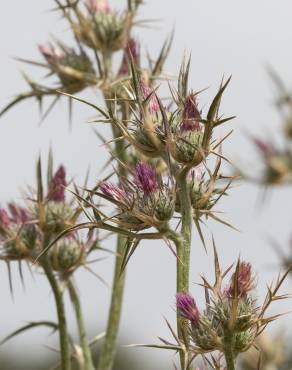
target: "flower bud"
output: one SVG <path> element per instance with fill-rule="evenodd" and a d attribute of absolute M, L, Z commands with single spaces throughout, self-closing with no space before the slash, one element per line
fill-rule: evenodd
<path fill-rule="evenodd" d="M 64 202 L 49 201 L 44 204 L 44 206 L 40 209 L 37 203 L 31 210 L 34 219 L 39 220 L 41 223 L 43 231 L 53 234 L 58 234 L 67 229 L 73 226 L 72 222 L 73 222 L 75 215 L 76 211 L 71 205 Z"/>
<path fill-rule="evenodd" d="M 19 206 L 14 203 L 8 203 L 9 215 L 4 209 L 0 208 L 0 241 L 2 245 L 1 255 L 8 260 L 17 260 L 26 259 L 32 257 L 31 252 L 35 249 L 36 245 L 37 233 L 35 225 L 29 223 L 32 219 L 30 212 L 26 209 Z"/>
<path fill-rule="evenodd" d="M 63 273 L 68 273 L 74 270 L 82 263 L 84 255 L 84 247 L 77 242 L 74 238 L 64 238 L 56 243 L 52 248 L 50 252 L 50 259 L 52 266 L 53 270 Z"/>
<path fill-rule="evenodd" d="M 50 45 L 40 45 L 39 49 L 51 69 L 58 77 L 62 83 L 62 87 L 66 89 L 67 92 L 72 94 L 80 91 L 89 85 L 95 84 L 95 72 L 90 59 L 88 57 L 83 50 L 78 54 L 73 49 L 62 46 L 62 51 L 61 49 L 49 44 Z"/>
<path fill-rule="evenodd" d="M 90 0 L 87 2 L 88 14 L 84 14 L 80 11 L 78 12 L 78 16 L 76 20 L 72 25 L 73 31 L 78 39 L 89 47 L 93 49 L 108 53 L 112 53 L 126 47 L 129 37 L 130 30 L 133 23 L 133 14 L 130 12 L 125 12 L 121 13 L 111 10 L 106 0 Z"/>
<path fill-rule="evenodd" d="M 176 296 L 176 302 L 177 308 L 180 314 L 194 325 L 198 325 L 200 318 L 200 314 L 194 299 L 190 294 L 186 293 L 178 293 Z"/>
<path fill-rule="evenodd" d="M 204 158 L 204 151 L 202 146 L 204 134 L 204 127 L 200 122 L 201 116 L 197 106 L 194 94 L 190 94 L 186 99 L 183 107 L 179 107 L 178 111 L 173 117 L 171 121 L 172 141 L 171 139 L 170 151 L 172 156 L 177 162 L 185 164 L 191 164 L 195 166 L 201 163 Z"/>

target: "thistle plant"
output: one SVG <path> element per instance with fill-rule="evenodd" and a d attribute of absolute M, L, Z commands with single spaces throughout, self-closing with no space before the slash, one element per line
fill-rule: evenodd
<path fill-rule="evenodd" d="M 48 165 L 47 190 L 44 186 L 40 159 L 37 168 L 37 189 L 28 196 L 25 207 L 11 203 L 8 210 L 0 208 L 0 224 L 1 256 L 7 263 L 24 261 L 44 272 L 54 293 L 58 322 L 54 327 L 59 331 L 62 370 L 70 370 L 74 360 L 82 370 L 111 370 L 114 363 L 123 298 L 127 265 L 142 240 L 159 240 L 167 245 L 173 254 L 176 265 L 177 333 L 171 328 L 176 344 L 163 341 L 161 348 L 173 349 L 179 352 L 181 370 L 192 370 L 194 357 L 202 356 L 206 366 L 219 370 L 225 362 L 226 370 L 234 370 L 237 355 L 255 345 L 256 338 L 276 316 L 266 318 L 266 311 L 272 302 L 285 296 L 278 296 L 278 290 L 290 269 L 278 281 L 275 287 L 271 287 L 263 305 L 258 307 L 251 293 L 256 286 L 250 264 L 239 261 L 228 285 L 223 286 L 223 280 L 232 267 L 222 273 L 215 247 L 215 284 L 211 285 L 203 278 L 203 285 L 206 292 L 206 309 L 200 312 L 193 297 L 189 294 L 190 264 L 191 249 L 196 251 L 191 240 L 195 230 L 207 250 L 202 224 L 210 218 L 226 226 L 234 227 L 217 215 L 217 206 L 230 189 L 234 177 L 224 174 L 223 163 L 227 160 L 222 151 L 223 143 L 230 135 L 218 139 L 218 127 L 232 120 L 234 116 L 224 118 L 220 111 L 220 104 L 231 78 L 222 80 L 215 95 L 205 110 L 199 102 L 204 91 L 189 87 L 190 59 L 184 58 L 175 82 L 169 80 L 164 72 L 164 64 L 170 50 L 172 36 L 165 41 L 156 60 L 148 56 L 148 66 L 144 67 L 140 44 L 134 34 L 134 27 L 144 22 L 136 19 L 142 1 L 129 0 L 123 12 L 113 9 L 107 0 L 55 0 L 57 9 L 68 24 L 77 45 L 70 47 L 58 40 L 40 45 L 39 49 L 45 63 L 26 60 L 20 60 L 46 69 L 55 80 L 48 86 L 26 77 L 30 90 L 17 96 L 0 114 L 4 114 L 17 103 L 32 97 L 42 104 L 44 97 L 53 96 L 53 100 L 44 114 L 45 118 L 59 98 L 67 97 L 71 106 L 74 101 L 88 105 L 97 115 L 93 123 L 100 125 L 96 132 L 111 156 L 107 164 L 113 164 L 114 171 L 97 180 L 94 187 L 69 185 L 62 165 L 53 175 L 51 156 Z M 83 266 L 88 269 L 88 257 L 93 251 L 103 250 L 101 234 L 105 231 L 116 236 L 115 262 L 111 301 L 105 335 L 97 363 L 93 362 L 89 340 L 86 333 L 79 295 L 73 282 L 74 271 Z M 68 331 L 63 295 L 68 290 L 76 315 L 80 339 L 79 345 L 73 344 Z M 101 92 L 104 101 L 100 103 L 84 100 L 80 95 L 88 86 Z M 112 134 L 110 138 L 103 138 L 101 124 L 110 125 Z M 169 86 L 168 98 L 161 95 L 158 81 Z M 121 55 L 119 65 L 113 63 L 117 53 Z M 88 231 L 86 238 L 82 230 Z M 270 156 L 268 148 L 265 155 Z"/>
<path fill-rule="evenodd" d="M 179 292 L 176 296 L 177 313 L 182 317 L 181 325 L 185 335 L 180 339 L 167 321 L 167 323 L 175 340 L 175 344 L 160 338 L 162 344 L 145 346 L 177 351 L 184 354 L 183 369 L 193 369 L 193 362 L 201 356 L 204 363 L 214 369 L 222 369 L 231 370 L 236 369 L 237 356 L 253 347 L 257 348 L 257 339 L 262 333 L 264 329 L 280 315 L 267 316 L 267 310 L 274 301 L 283 299 L 288 296 L 278 294 L 279 289 L 292 268 L 290 268 L 282 275 L 280 275 L 274 285 L 269 286 L 267 294 L 262 305 L 259 305 L 253 293 L 256 286 L 255 276 L 249 263 L 238 260 L 235 270 L 233 265 L 222 271 L 216 249 L 214 244 L 214 261 L 215 281 L 213 285 L 203 277 L 201 286 L 205 289 L 206 305 L 204 310 L 200 310 L 193 296 L 187 292 Z M 232 269 L 234 270 L 228 283 L 223 282 Z"/>
<path fill-rule="evenodd" d="M 51 287 L 55 300 L 58 319 L 55 329 L 59 331 L 61 360 L 62 369 L 71 369 L 71 357 L 75 357 L 85 369 L 94 369 L 88 339 L 86 335 L 79 298 L 73 282 L 73 273 L 82 266 L 86 267 L 89 254 L 98 249 L 98 239 L 94 234 L 88 235 L 85 239 L 76 233 L 72 233 L 62 240 L 55 244 L 48 254 L 41 256 L 42 252 L 55 237 L 69 226 L 75 225 L 80 217 L 81 211 L 74 198 L 67 200 L 65 194 L 65 189 L 67 185 L 65 168 L 61 165 L 55 173 L 52 172 L 52 159 L 50 159 L 48 169 L 47 192 L 43 185 L 42 173 L 40 159 L 37 168 L 37 189 L 30 189 L 24 206 L 20 206 L 14 203 L 9 203 L 7 209 L 1 208 L 0 213 L 0 228 L 1 258 L 9 264 L 17 261 L 20 265 L 25 262 L 31 267 L 44 273 Z M 80 337 L 80 351 L 76 352 L 68 334 L 67 322 L 63 298 L 64 292 L 68 289 L 76 312 L 76 316 Z M 28 328 L 44 324 L 41 322 L 27 327 Z M 11 339 L 11 335 L 6 338 Z"/>

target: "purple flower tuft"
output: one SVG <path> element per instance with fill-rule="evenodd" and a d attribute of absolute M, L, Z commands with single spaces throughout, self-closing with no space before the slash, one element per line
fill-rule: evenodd
<path fill-rule="evenodd" d="M 38 46 L 39 50 L 43 56 L 50 65 L 55 65 L 59 63 L 65 56 L 65 53 L 60 49 L 50 44 L 45 44 L 47 45 L 40 45 Z"/>
<path fill-rule="evenodd" d="M 153 193 L 157 190 L 158 186 L 157 178 L 157 174 L 154 168 L 147 164 L 147 163 L 140 162 L 136 165 L 135 170 L 135 182 L 138 187 L 143 191 L 145 195 L 149 195 Z"/>
<path fill-rule="evenodd" d="M 127 197 L 126 191 L 125 190 L 122 186 L 118 186 L 111 183 L 112 182 L 107 182 L 103 181 L 99 186 L 102 193 L 114 199 L 114 200 L 121 201 L 125 200 Z"/>
<path fill-rule="evenodd" d="M 178 293 L 176 296 L 176 302 L 177 308 L 181 315 L 185 318 L 189 320 L 194 325 L 198 324 L 198 323 L 200 319 L 200 314 L 195 301 L 193 297 L 190 294 L 186 293 Z"/>
<path fill-rule="evenodd" d="M 272 144 L 259 138 L 254 138 L 254 142 L 256 146 L 263 155 L 266 156 L 272 155 L 275 151 L 274 148 Z"/>
<path fill-rule="evenodd" d="M 151 114 L 153 114 L 159 112 L 160 109 L 158 101 L 155 95 L 149 86 L 145 82 L 143 79 L 140 82 L 140 88 L 142 96 L 145 100 L 146 98 L 148 102 L 148 109 Z M 150 94 L 152 96 L 149 98 Z"/>
<path fill-rule="evenodd" d="M 140 63 L 140 46 L 135 39 L 131 38 L 130 38 L 124 50 L 123 56 L 120 68 L 118 74 L 119 77 L 127 75 L 129 75 L 129 60 L 130 62 L 132 56 L 134 62 L 138 67 Z"/>
<path fill-rule="evenodd" d="M 184 106 L 183 115 L 183 120 L 181 128 L 182 131 L 201 131 L 202 127 L 201 123 L 200 122 L 201 116 L 199 111 L 197 105 L 195 94 L 191 94 L 187 96 Z"/>
<path fill-rule="evenodd" d="M 238 270 L 238 275 L 236 281 L 236 276 L 237 275 L 233 274 L 232 279 L 230 286 L 226 289 L 225 294 L 230 298 L 234 297 L 236 289 L 235 290 L 235 285 L 237 285 L 237 296 L 243 298 L 247 297 L 248 293 L 255 288 L 255 279 L 252 272 L 252 268 L 250 263 L 244 262 L 240 262 Z"/>
<path fill-rule="evenodd" d="M 104 13 L 106 14 L 110 12 L 110 8 L 109 5 L 108 0 L 87 0 L 86 2 L 89 9 L 91 11 L 97 14 L 100 13 Z"/>
<path fill-rule="evenodd" d="M 28 210 L 24 208 L 20 207 L 13 203 L 9 203 L 8 206 L 10 212 L 12 217 L 13 221 L 14 222 L 18 224 L 25 223 L 32 219 L 31 218 L 31 217 Z"/>
<path fill-rule="evenodd" d="M 10 225 L 11 221 L 8 215 L 8 214 L 5 209 L 1 208 L 0 209 L 0 224 L 5 227 L 8 227 Z"/>
<path fill-rule="evenodd" d="M 66 172 L 64 166 L 61 165 L 53 177 L 49 186 L 47 198 L 48 200 L 58 202 L 64 202 L 65 200 L 65 187 L 67 186 L 66 177 Z"/>

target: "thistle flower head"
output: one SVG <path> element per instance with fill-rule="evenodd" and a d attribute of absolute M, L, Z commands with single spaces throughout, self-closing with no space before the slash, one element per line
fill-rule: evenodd
<path fill-rule="evenodd" d="M 82 263 L 84 255 L 85 250 L 84 246 L 73 237 L 69 238 L 65 238 L 56 243 L 50 252 L 50 258 L 52 266 L 54 270 L 63 273 L 68 273 L 72 272 Z"/>
<path fill-rule="evenodd" d="M 195 94 L 191 93 L 187 97 L 184 104 L 183 115 L 183 121 L 181 126 L 181 130 L 184 131 L 201 131 L 202 128 L 200 122 L 201 116 L 199 111 L 197 105 Z"/>
<path fill-rule="evenodd" d="M 155 192 L 158 188 L 157 174 L 154 168 L 149 165 L 149 164 L 141 162 L 140 162 L 136 165 L 135 172 L 135 182 L 139 189 L 143 191 L 145 195 L 149 195 L 155 193 Z"/>
<path fill-rule="evenodd" d="M 64 166 L 61 165 L 53 177 L 49 186 L 47 198 L 50 201 L 60 202 L 64 202 L 65 200 L 65 187 L 67 186 L 66 177 L 66 172 Z"/>
<path fill-rule="evenodd" d="M 51 65 L 55 65 L 61 62 L 65 57 L 65 53 L 59 48 L 48 43 L 49 44 L 42 44 L 38 46 L 39 50 L 47 62 Z"/>
<path fill-rule="evenodd" d="M 188 320 L 194 325 L 198 324 L 200 319 L 200 314 L 195 301 L 194 299 L 190 294 L 186 293 L 178 293 L 176 296 L 176 302 L 177 308 L 182 316 Z"/>
<path fill-rule="evenodd" d="M 96 14 L 101 13 L 109 13 L 110 11 L 108 0 L 87 0 L 86 3 L 90 11 L 96 13 Z"/>
<path fill-rule="evenodd" d="M 103 194 L 104 194 L 118 201 L 123 201 L 127 198 L 127 194 L 125 189 L 123 188 L 125 187 L 115 185 L 110 182 L 106 181 L 105 181 L 101 183 L 100 183 L 99 187 Z"/>
<path fill-rule="evenodd" d="M 242 298 L 246 298 L 249 292 L 253 290 L 255 287 L 255 279 L 252 270 L 251 264 L 243 261 L 239 263 L 236 272 L 233 274 L 230 286 L 227 290 L 226 292 L 229 297 L 233 297 L 235 296 L 237 290 L 237 296 Z"/>
<path fill-rule="evenodd" d="M 123 56 L 120 68 L 119 69 L 118 75 L 119 77 L 127 75 L 129 75 L 129 63 L 132 57 L 135 64 L 135 65 L 139 66 L 140 62 L 140 46 L 138 42 L 133 38 L 130 38 L 125 48 L 124 49 Z"/>
<path fill-rule="evenodd" d="M 11 221 L 8 215 L 8 214 L 4 208 L 0 208 L 0 225 L 4 227 L 9 227 L 9 226 L 11 223 Z"/>
<path fill-rule="evenodd" d="M 159 104 L 155 95 L 149 86 L 145 81 L 143 78 L 142 78 L 140 82 L 140 88 L 141 94 L 143 99 L 147 99 L 148 100 L 147 107 L 150 114 L 153 114 L 159 112 L 160 109 Z"/>

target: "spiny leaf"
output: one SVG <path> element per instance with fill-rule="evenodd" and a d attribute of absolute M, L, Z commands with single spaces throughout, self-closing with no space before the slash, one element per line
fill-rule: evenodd
<path fill-rule="evenodd" d="M 135 240 L 128 238 L 127 243 L 126 241 L 125 251 L 121 265 L 121 270 L 120 274 L 122 275 L 123 271 L 124 272 L 127 265 L 131 257 L 137 248 L 140 242 L 140 240 Z"/>
<path fill-rule="evenodd" d="M 191 57 L 189 57 L 187 62 L 186 63 L 186 58 L 184 57 L 180 70 L 178 81 L 178 89 L 179 97 L 184 100 L 187 96 L 188 92 L 188 81 L 189 77 L 190 65 Z"/>
<path fill-rule="evenodd" d="M 170 37 L 167 38 L 164 43 L 161 49 L 160 53 L 152 71 L 152 75 L 155 76 L 159 76 L 161 73 L 165 62 L 168 56 L 173 42 L 174 34 L 174 29 L 171 33 Z"/>
<path fill-rule="evenodd" d="M 37 199 L 39 204 L 43 202 L 44 196 L 43 191 L 42 174 L 41 157 L 39 156 L 37 164 Z"/>
<path fill-rule="evenodd" d="M 89 106 L 93 108 L 103 115 L 107 120 L 109 117 L 108 113 L 105 112 L 105 111 L 94 104 L 88 101 L 73 95 L 67 93 L 60 90 L 57 90 L 58 93 L 65 96 L 72 98 L 72 99 L 80 102 Z"/>
<path fill-rule="evenodd" d="M 31 322 L 24 326 L 16 330 L 4 338 L 0 343 L 2 345 L 14 337 L 26 331 L 40 326 L 44 326 L 52 328 L 54 332 L 58 330 L 58 324 L 55 323 L 50 321 L 40 321 L 38 322 Z"/>
<path fill-rule="evenodd" d="M 219 90 L 210 106 L 207 116 L 207 120 L 210 122 L 214 122 L 216 114 L 217 114 L 221 99 L 222 96 L 231 79 L 231 75 L 226 82 Z"/>
<path fill-rule="evenodd" d="M 49 188 L 50 185 L 52 181 L 53 177 L 53 154 L 52 147 L 50 146 L 48 158 L 47 175 L 47 187 Z"/>

